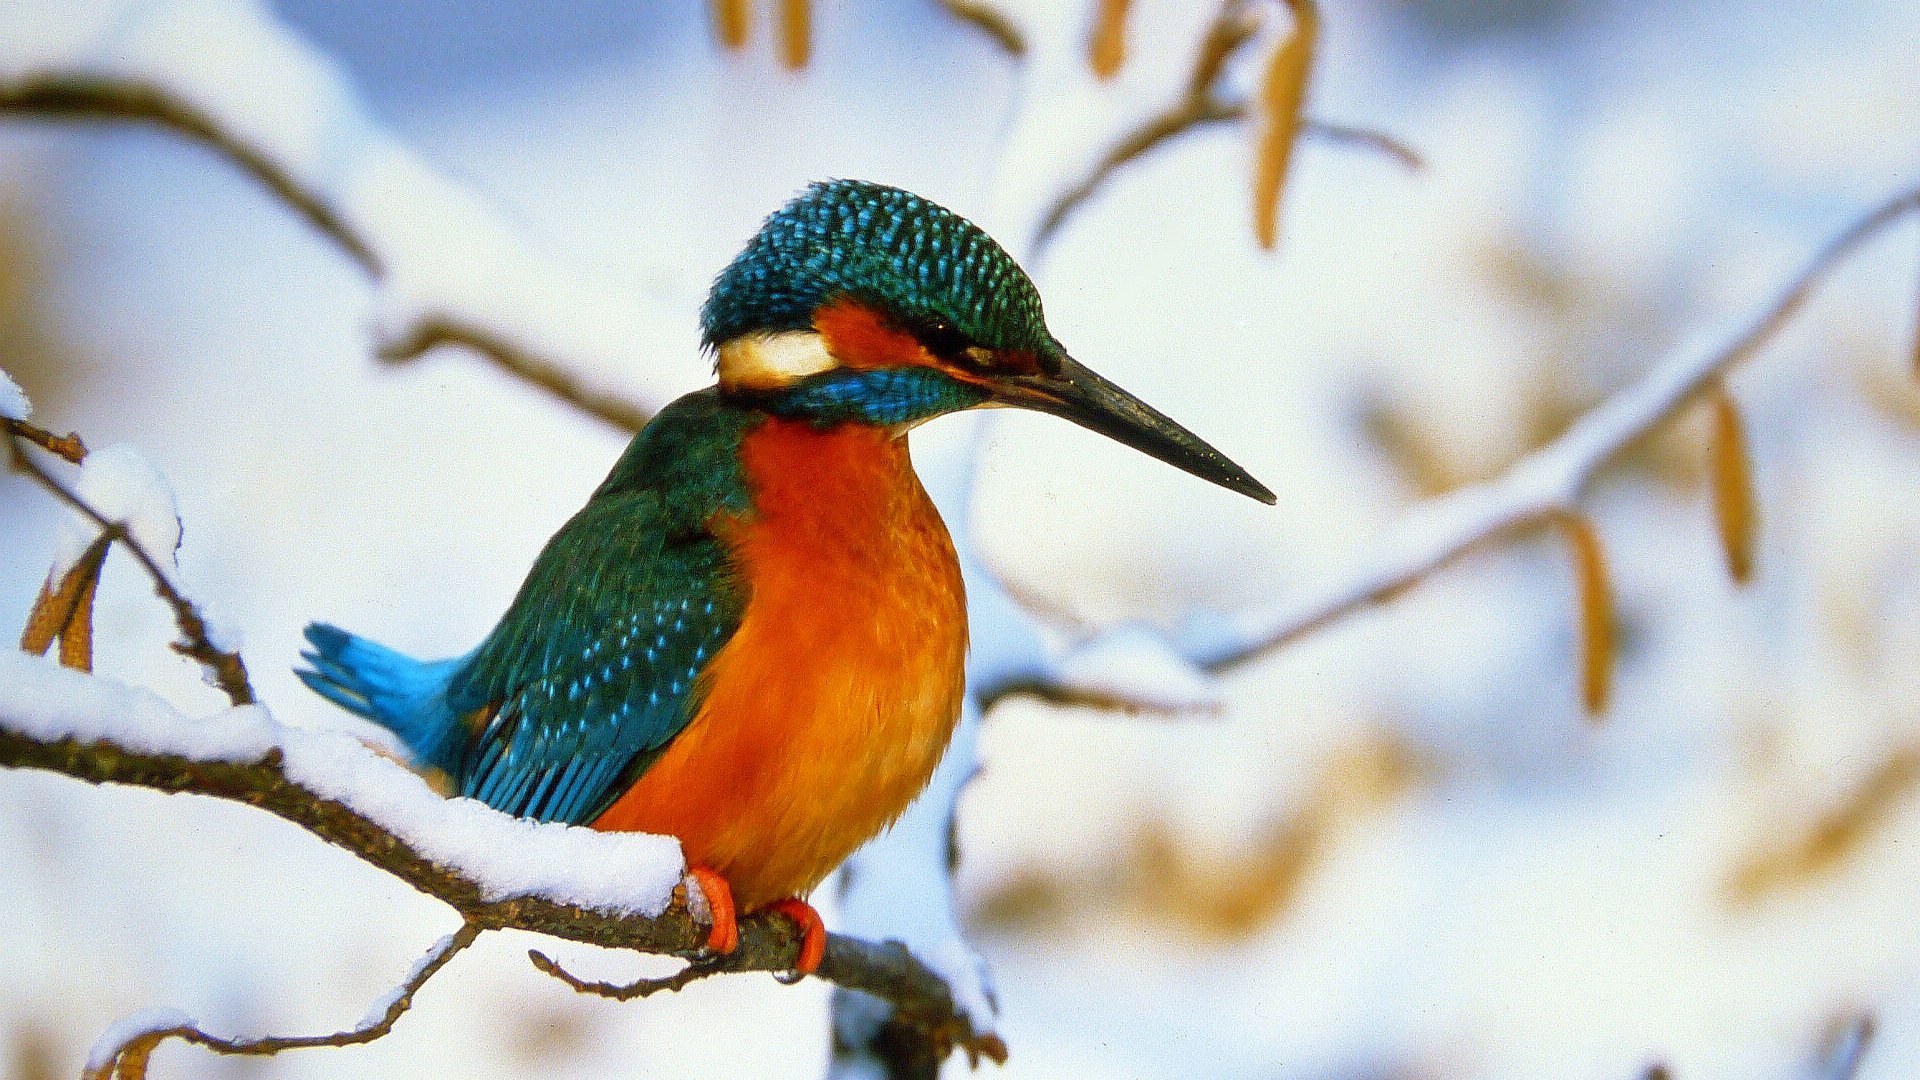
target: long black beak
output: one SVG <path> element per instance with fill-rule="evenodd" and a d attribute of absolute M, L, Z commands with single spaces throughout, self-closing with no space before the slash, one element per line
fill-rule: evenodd
<path fill-rule="evenodd" d="M 1183 427 L 1123 389 L 1073 359 L 1063 356 L 1057 373 L 1004 376 L 995 380 L 994 393 L 999 403 L 1053 414 L 1119 441 L 1203 479 L 1272 506 L 1277 497 L 1248 472 Z"/>

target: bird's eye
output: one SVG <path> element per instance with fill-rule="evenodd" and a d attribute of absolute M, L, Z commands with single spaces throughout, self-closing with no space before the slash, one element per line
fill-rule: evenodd
<path fill-rule="evenodd" d="M 930 320 L 919 328 L 918 338 L 930 353 L 948 362 L 978 367 L 991 363 L 992 353 L 975 344 L 969 336 L 945 320 Z"/>

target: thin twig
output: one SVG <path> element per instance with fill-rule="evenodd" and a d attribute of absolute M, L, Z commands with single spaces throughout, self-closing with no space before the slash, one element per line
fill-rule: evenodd
<path fill-rule="evenodd" d="M 189 103 L 167 87 L 132 79 L 59 73 L 36 75 L 0 88 L 0 113 L 67 118 L 95 118 L 150 122 L 204 144 L 256 180 L 356 263 L 370 278 L 380 282 L 390 274 L 375 238 L 365 234 L 344 210 L 277 159 L 224 128 L 219 118 Z M 424 319 L 402 342 L 383 351 L 387 359 L 411 359 L 440 344 L 462 344 L 504 371 L 622 431 L 636 432 L 652 414 L 645 407 L 587 388 L 583 380 L 550 358 L 534 356 L 481 329 L 440 319 Z"/>
<path fill-rule="evenodd" d="M 389 994 L 385 1007 L 348 1029 L 324 1036 L 270 1036 L 252 1039 L 229 1039 L 218 1037 L 191 1023 L 143 1029 L 116 1043 L 96 1048 L 82 1080 L 112 1080 L 119 1076 L 131 1080 L 144 1076 L 146 1061 L 161 1042 L 176 1038 L 224 1055 L 270 1056 L 288 1050 L 319 1047 L 342 1047 L 372 1042 L 390 1033 L 400 1017 L 410 1009 L 415 995 L 452 957 L 472 944 L 482 929 L 471 923 L 464 923 L 459 930 L 436 943 L 416 964 L 412 972 Z"/>
<path fill-rule="evenodd" d="M 1815 1063 L 1812 1071 L 1812 1080 L 1855 1080 L 1877 1030 L 1877 1022 L 1873 1013 L 1862 1013 L 1835 1032 L 1824 1052 Z"/>
<path fill-rule="evenodd" d="M 627 433 L 637 433 L 651 417 L 651 411 L 621 397 L 596 390 L 583 379 L 558 364 L 523 351 L 482 330 L 437 319 L 425 319 L 404 340 L 380 348 L 380 359 L 397 363 L 410 361 L 441 345 L 464 346 L 554 398 Z"/>
<path fill-rule="evenodd" d="M 76 433 L 70 432 L 64 436 L 58 436 L 27 421 L 0 417 L 0 427 L 4 427 L 6 434 L 29 442 L 74 464 L 79 464 L 84 461 L 88 451 L 83 442 Z"/>
<path fill-rule="evenodd" d="M 1249 622 L 1250 629 L 1237 641 L 1194 658 L 1210 671 L 1225 671 L 1247 664 L 1368 606 L 1389 600 L 1475 547 L 1574 509 L 1597 471 L 1694 401 L 1703 390 L 1768 344 L 1807 301 L 1816 287 L 1859 247 L 1920 206 L 1920 188 L 1895 197 L 1857 220 L 1828 243 L 1745 331 L 1711 352 L 1677 354 L 1584 416 L 1557 440 L 1525 456 L 1496 479 L 1418 505 L 1373 550 L 1375 554 L 1311 598 Z"/>
<path fill-rule="evenodd" d="M 213 676 L 217 685 L 235 706 L 254 704 L 257 700 L 243 660 L 237 653 L 222 650 L 213 643 L 205 620 L 196 605 L 179 590 L 156 558 L 148 552 L 122 523 L 110 519 L 62 483 L 15 443 L 14 459 L 18 467 L 65 504 L 80 513 L 136 559 L 153 583 L 156 592 L 171 608 L 182 639 L 172 644 L 173 650 L 202 664 Z"/>
<path fill-rule="evenodd" d="M 950 14 L 985 34 L 1008 56 L 1016 60 L 1023 58 L 1028 50 L 1025 36 L 1016 24 L 988 0 L 940 0 L 941 6 Z"/>
<path fill-rule="evenodd" d="M 1229 61 L 1258 33 L 1259 19 L 1245 0 L 1225 0 L 1203 37 L 1180 97 L 1121 137 L 1091 168 L 1085 177 L 1063 191 L 1042 213 L 1032 246 L 1035 254 L 1043 251 L 1062 225 L 1121 168 L 1179 135 L 1212 125 L 1245 121 L 1253 112 L 1248 101 L 1223 98 L 1220 88 Z M 1422 156 L 1394 137 L 1367 129 L 1307 118 L 1298 129 L 1304 134 L 1377 151 L 1413 171 L 1424 167 Z"/>
<path fill-rule="evenodd" d="M 528 950 L 529 959 L 538 970 L 564 983 L 577 992 L 618 1001 L 642 999 L 664 991 L 676 992 L 701 979 L 735 970 L 720 960 L 702 960 L 690 962 L 671 976 L 639 980 L 625 984 L 586 980 L 574 975 L 552 958 L 537 950 Z"/>

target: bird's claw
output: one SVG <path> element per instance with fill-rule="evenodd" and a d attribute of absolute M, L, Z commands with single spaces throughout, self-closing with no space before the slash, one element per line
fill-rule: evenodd
<path fill-rule="evenodd" d="M 710 914 L 710 930 L 706 944 L 707 950 L 721 954 L 730 954 L 739 947 L 739 930 L 731 889 L 726 880 L 707 866 L 695 866 L 688 869 L 686 877 L 702 894 Z"/>
<path fill-rule="evenodd" d="M 784 915 L 795 923 L 801 934 L 799 954 L 793 969 L 793 981 L 817 971 L 824 957 L 827 941 L 827 935 L 823 920 L 813 907 L 797 897 L 788 897 L 768 905 L 763 910 Z"/>

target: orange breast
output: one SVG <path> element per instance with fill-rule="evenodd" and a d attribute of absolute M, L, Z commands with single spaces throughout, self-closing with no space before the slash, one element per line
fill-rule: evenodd
<path fill-rule="evenodd" d="M 904 439 L 853 424 L 823 432 L 803 423 L 775 419 L 748 434 L 741 452 L 756 511 L 728 536 L 751 596 L 742 624 L 704 673 L 705 703 L 689 725 L 628 792 L 595 822 L 595 828 L 655 832 L 680 837 L 689 864 L 706 864 L 727 878 L 743 911 L 810 890 L 861 844 L 892 823 L 924 786 L 951 736 L 961 705 L 966 634 L 963 588 L 951 539 L 909 465 Z"/>

